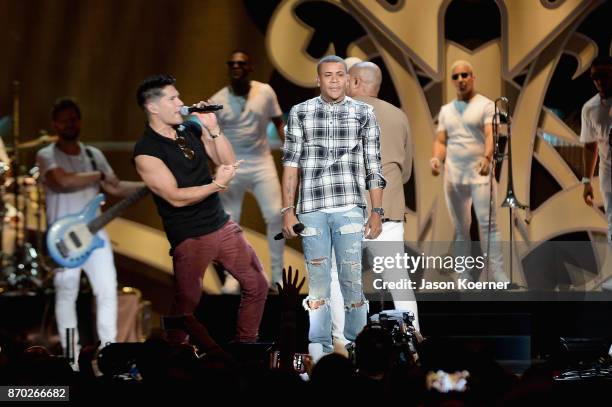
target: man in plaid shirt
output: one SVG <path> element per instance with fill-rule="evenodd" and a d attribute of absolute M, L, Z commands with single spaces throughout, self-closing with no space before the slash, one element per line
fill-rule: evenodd
<path fill-rule="evenodd" d="M 367 322 L 367 302 L 363 294 L 361 278 L 361 242 L 364 236 L 371 239 L 376 238 L 382 230 L 382 195 L 386 182 L 382 174 L 379 137 L 380 130 L 371 106 L 352 99 L 345 95 L 348 77 L 345 61 L 338 56 L 326 56 L 317 64 L 317 80 L 321 95 L 293 107 L 289 115 L 283 152 L 283 234 L 286 239 L 297 237 L 294 226 L 301 222 L 305 228 L 301 233 L 304 253 L 309 275 L 309 294 L 303 303 L 310 316 L 309 349 L 314 359 L 332 351 L 331 322 L 329 303 L 330 293 L 332 246 L 335 252 L 345 312 L 345 337 L 352 342 Z M 373 210 L 364 226 L 366 201 L 363 195 L 363 189 L 369 189 Z M 296 204 L 295 195 L 299 178 L 299 196 Z"/>

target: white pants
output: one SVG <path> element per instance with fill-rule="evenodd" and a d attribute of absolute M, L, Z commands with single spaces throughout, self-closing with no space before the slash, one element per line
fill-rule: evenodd
<path fill-rule="evenodd" d="M 97 332 L 102 345 L 116 341 L 117 329 L 117 281 L 111 244 L 106 232 L 102 231 L 97 234 L 106 241 L 104 246 L 92 252 L 91 257 L 81 266 L 88 278 L 96 300 Z M 55 314 L 62 346 L 66 351 L 66 328 L 77 328 L 77 322 L 76 301 L 79 293 L 81 268 L 59 268 L 54 271 L 54 283 L 56 295 L 55 304 Z M 78 329 L 75 329 L 75 344 L 79 342 Z"/>
<path fill-rule="evenodd" d="M 497 183 L 493 182 L 493 204 L 490 208 L 490 184 L 455 184 L 445 181 L 445 196 L 451 219 L 455 229 L 455 240 L 461 242 L 470 242 L 471 208 L 473 203 L 480 231 L 480 240 L 483 253 L 486 252 L 489 233 L 489 213 L 492 208 L 490 231 L 491 240 L 488 260 L 491 278 L 486 279 L 504 283 L 509 281 L 503 269 L 503 262 L 501 242 L 501 236 L 496 221 L 496 199 Z"/>
<path fill-rule="evenodd" d="M 271 259 L 271 278 L 272 286 L 277 282 L 282 283 L 282 276 L 284 245 L 284 240 L 273 240 L 274 236 L 282 231 L 282 221 L 280 213 L 281 207 L 281 189 L 277 171 L 271 154 L 265 157 L 258 157 L 253 160 L 246 159 L 237 171 L 235 176 L 230 185 L 229 189 L 220 195 L 224 208 L 231 217 L 233 221 L 239 224 L 245 191 L 249 191 L 253 194 L 259 206 L 267 226 L 267 236 Z"/>
<path fill-rule="evenodd" d="M 385 242 L 389 242 L 384 245 L 376 245 L 371 248 L 363 256 L 395 256 L 395 253 L 404 253 L 404 224 L 401 222 L 384 222 L 381 234 L 375 239 L 368 241 Z M 335 341 L 345 345 L 347 342 L 343 335 L 344 329 L 344 304 L 339 282 L 335 259 L 332 259 L 331 284 L 331 293 L 330 300 L 331 304 L 332 336 Z M 411 311 L 415 317 L 413 324 L 416 329 L 420 330 L 418 315 L 418 307 L 414 297 L 414 293 L 411 289 L 402 291 L 394 290 L 390 290 L 396 310 Z M 410 278 L 409 274 L 403 269 L 386 269 L 382 272 L 384 281 L 399 281 L 403 278 Z M 381 249 L 388 253 L 374 253 L 375 249 Z M 406 297 L 411 297 L 413 300 L 406 300 Z M 392 246 L 392 242 L 398 244 Z"/>
<path fill-rule="evenodd" d="M 605 262 L 602 268 L 602 274 L 606 270 L 610 270 L 608 265 L 612 265 L 612 193 L 610 185 L 612 181 L 610 178 L 604 175 L 600 179 L 600 184 L 605 213 L 607 218 L 608 226 L 607 238 L 609 244 Z M 608 278 L 608 281 L 604 285 L 607 290 L 612 290 L 612 278 Z M 612 355 L 612 346 L 610 349 Z"/>
<path fill-rule="evenodd" d="M 610 185 L 612 181 L 609 177 L 603 175 L 600 179 L 600 186 L 602 194 L 605 212 L 607 217 L 608 225 L 608 242 L 612 244 L 612 190 L 610 190 L 611 186 Z M 605 185 L 607 188 L 603 189 Z"/>

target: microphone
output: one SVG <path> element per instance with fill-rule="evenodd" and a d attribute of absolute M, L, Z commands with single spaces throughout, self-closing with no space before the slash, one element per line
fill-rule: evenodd
<path fill-rule="evenodd" d="M 305 228 L 305 225 L 301 223 L 298 223 L 293 226 L 293 231 L 297 234 L 301 233 Z M 282 232 L 274 236 L 274 240 L 282 240 L 284 237 Z"/>
<path fill-rule="evenodd" d="M 195 112 L 200 113 L 212 112 L 223 109 L 223 105 L 211 104 L 213 105 L 207 105 L 202 107 L 192 106 L 188 107 L 183 105 L 180 109 L 180 114 L 184 116 L 186 116 L 190 114 Z"/>

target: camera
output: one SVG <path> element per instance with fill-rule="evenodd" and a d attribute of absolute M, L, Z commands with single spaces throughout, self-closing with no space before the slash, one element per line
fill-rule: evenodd
<path fill-rule="evenodd" d="M 396 354 L 396 364 L 400 365 L 413 364 L 417 364 L 419 360 L 417 349 L 417 343 L 416 330 L 413 325 L 415 317 L 411 311 L 391 310 L 386 310 L 371 316 L 368 323 L 370 327 L 378 326 L 386 330 L 391 334 L 394 350 Z"/>

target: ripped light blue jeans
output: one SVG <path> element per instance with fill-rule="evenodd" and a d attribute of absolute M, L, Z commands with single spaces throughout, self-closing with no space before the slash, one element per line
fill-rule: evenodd
<path fill-rule="evenodd" d="M 347 340 L 353 341 L 367 323 L 367 307 L 362 286 L 362 244 L 364 224 L 364 214 L 363 209 L 356 207 L 344 212 L 328 213 L 319 211 L 300 214 L 298 218 L 306 227 L 301 234 L 303 247 L 309 278 L 309 295 L 304 301 L 304 307 L 309 313 L 310 326 L 309 331 L 309 339 L 312 345 L 317 345 L 324 354 L 333 351 L 331 322 L 330 297 L 332 246 L 335 252 L 339 281 L 344 301 L 345 319 L 344 334 Z"/>

